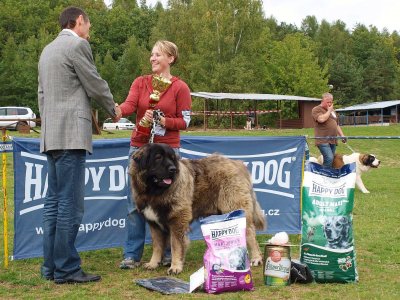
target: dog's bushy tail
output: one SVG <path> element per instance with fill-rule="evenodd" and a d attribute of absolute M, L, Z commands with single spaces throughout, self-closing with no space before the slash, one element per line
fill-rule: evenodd
<path fill-rule="evenodd" d="M 260 204 L 258 203 L 256 195 L 254 191 L 252 192 L 253 204 L 253 218 L 255 226 L 257 230 L 262 230 L 266 229 L 266 224 L 265 217 L 262 211 Z"/>

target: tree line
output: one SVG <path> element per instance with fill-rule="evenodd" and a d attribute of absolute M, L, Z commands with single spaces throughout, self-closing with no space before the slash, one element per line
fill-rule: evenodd
<path fill-rule="evenodd" d="M 314 16 L 306 16 L 299 29 L 296 25 L 276 21 L 273 17 L 264 17 L 261 0 L 170 0 L 167 9 L 159 3 L 153 7 L 148 7 L 145 0 L 114 0 L 111 7 L 107 7 L 102 0 L 0 0 L 0 105 L 13 105 L 30 106 L 37 114 L 37 62 L 43 47 L 55 38 L 59 32 L 58 17 L 61 11 L 69 5 L 79 6 L 87 12 L 91 21 L 91 45 L 96 65 L 101 75 L 109 84 L 116 102 L 122 102 L 127 95 L 132 81 L 138 76 L 150 72 L 149 55 L 154 42 L 159 39 L 166 39 L 177 43 L 180 53 L 179 62 L 172 69 L 173 73 L 187 82 L 192 91 L 259 93 L 271 93 L 317 97 L 330 90 L 339 106 L 344 106 L 365 102 L 400 99 L 400 34 L 396 31 L 379 30 L 373 26 L 358 25 L 350 29 L 340 20 L 330 23 L 325 20 L 320 21 Z M 217 105 L 219 110 L 228 109 L 228 105 L 237 110 L 247 110 L 249 102 L 210 103 L 211 107 Z M 192 110 L 202 110 L 203 103 L 194 101 Z"/>

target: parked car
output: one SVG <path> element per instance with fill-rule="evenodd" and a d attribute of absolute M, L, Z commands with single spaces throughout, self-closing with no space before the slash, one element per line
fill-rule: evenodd
<path fill-rule="evenodd" d="M 105 120 L 103 124 L 103 129 L 106 130 L 132 130 L 135 128 L 135 124 L 133 123 L 129 120 L 125 118 L 121 118 L 118 122 L 115 123 L 111 118 L 109 118 Z"/>
<path fill-rule="evenodd" d="M 36 117 L 36 116 L 30 108 L 26 107 L 0 107 L 0 127 L 5 127 L 11 129 L 16 129 L 19 122 L 22 122 L 29 125 L 32 128 L 36 126 L 36 125 L 35 121 L 31 121 L 37 118 Z M 22 121 L 17 121 L 20 120 Z"/>

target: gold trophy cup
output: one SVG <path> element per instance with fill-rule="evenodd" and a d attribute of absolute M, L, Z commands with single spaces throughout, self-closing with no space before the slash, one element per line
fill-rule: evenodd
<path fill-rule="evenodd" d="M 159 75 L 154 74 L 152 78 L 152 81 L 153 91 L 150 95 L 150 108 L 154 108 L 159 100 L 160 100 L 160 96 L 164 91 L 168 89 L 168 88 L 172 83 L 171 81 Z M 138 124 L 143 127 L 150 127 L 152 123 L 143 117 Z"/>
<path fill-rule="evenodd" d="M 160 95 L 170 86 L 172 82 L 169 80 L 165 78 L 160 75 L 153 75 L 152 80 L 153 92 L 150 96 L 151 99 L 158 102 L 160 99 Z"/>

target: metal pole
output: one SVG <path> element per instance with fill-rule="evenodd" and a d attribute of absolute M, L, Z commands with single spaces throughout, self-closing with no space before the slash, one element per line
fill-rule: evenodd
<path fill-rule="evenodd" d="M 383 108 L 381 108 L 381 125 L 383 125 Z"/>
<path fill-rule="evenodd" d="M 8 266 L 8 233 L 7 202 L 7 182 L 6 165 L 7 161 L 6 160 L 6 153 L 5 150 L 2 154 L 2 173 L 3 195 L 3 200 L 4 198 L 3 207 L 3 224 L 4 228 L 3 232 L 4 250 L 4 266 L 7 270 Z M 2 127 L 2 142 L 4 143 L 6 140 L 6 129 Z"/>
<path fill-rule="evenodd" d="M 366 122 L 367 120 L 367 125 L 369 125 L 369 112 L 367 109 L 367 117 Z"/>

